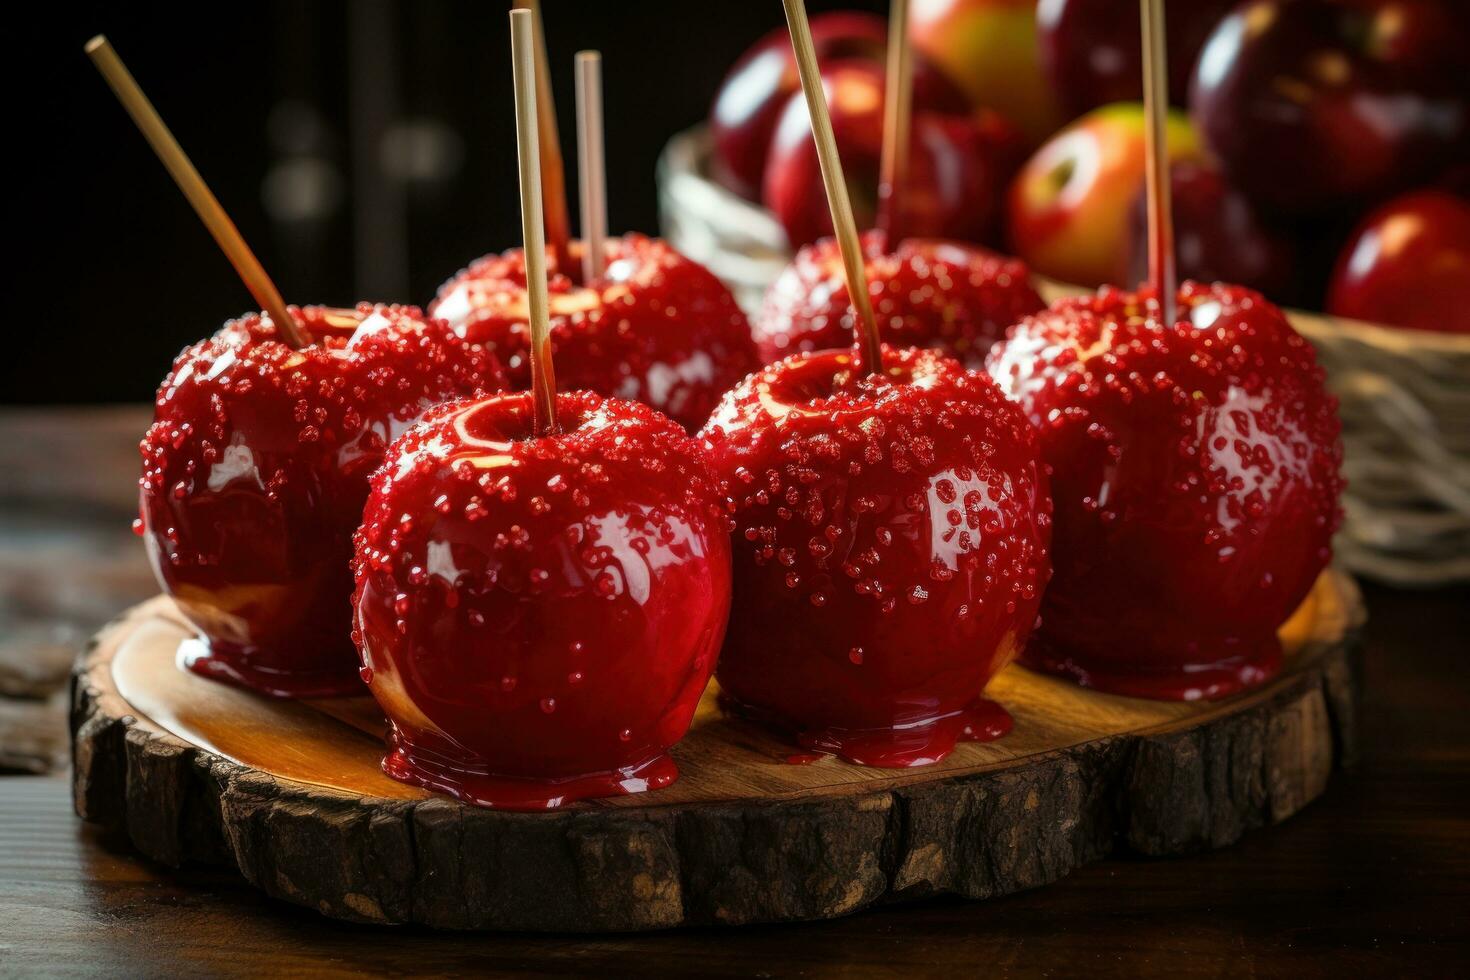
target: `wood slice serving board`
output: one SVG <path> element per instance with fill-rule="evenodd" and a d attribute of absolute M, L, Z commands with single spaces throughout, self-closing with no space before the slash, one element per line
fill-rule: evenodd
<path fill-rule="evenodd" d="M 72 718 L 77 812 L 123 832 L 141 852 L 168 865 L 194 861 L 230 865 L 271 895 L 348 920 L 472 929 L 608 931 L 833 917 L 879 902 L 951 893 L 982 899 L 1044 884 L 1115 850 L 1169 856 L 1232 843 L 1247 830 L 1289 817 L 1321 792 L 1334 766 L 1352 756 L 1355 685 L 1351 657 L 1362 616 L 1359 595 L 1348 577 L 1329 570 L 1282 633 L 1288 656 L 1280 678 L 1254 692 L 1216 703 L 1161 703 L 1100 694 L 1011 666 L 986 691 L 1014 714 L 1016 730 L 998 742 L 962 744 L 944 763 L 912 770 L 873 770 L 826 757 L 806 765 L 790 763 L 794 748 L 744 721 L 724 716 L 707 692 L 690 733 L 673 752 L 683 776 L 668 789 L 530 814 L 482 810 L 389 779 L 379 770 L 384 722 L 370 698 L 298 703 L 266 700 L 176 669 L 175 652 L 188 633 L 171 601 L 160 597 L 131 610 L 99 635 L 74 672 Z"/>

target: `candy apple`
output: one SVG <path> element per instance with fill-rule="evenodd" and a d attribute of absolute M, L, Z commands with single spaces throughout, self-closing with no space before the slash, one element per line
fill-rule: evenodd
<path fill-rule="evenodd" d="M 791 97 L 801 89 L 788 31 L 784 27 L 772 30 L 736 62 L 721 85 L 710 112 L 713 175 L 722 185 L 752 201 L 760 197 L 769 147 L 778 122 Z M 885 58 L 887 26 L 881 17 L 859 12 L 833 12 L 812 17 L 810 24 L 817 59 L 824 64 L 842 60 L 866 62 L 881 68 Z M 921 58 L 914 66 L 914 95 L 916 105 L 960 112 L 968 108 L 965 96 Z"/>
<path fill-rule="evenodd" d="M 1107 103 L 1138 100 L 1143 90 L 1141 59 L 1142 44 L 1137 0 L 1039 0 L 1036 11 L 1041 66 L 1054 91 L 1070 118 Z M 1238 0 L 1176 0 L 1166 3 L 1167 52 L 1170 102 L 1184 107 L 1194 65 L 1207 36 Z"/>
<path fill-rule="evenodd" d="M 1050 88 L 1042 74 L 1038 54 L 1035 0 L 912 0 L 910 15 L 911 39 L 916 48 L 963 89 L 975 105 L 992 108 L 1019 127 L 1029 147 L 1039 144 L 1062 120 Z"/>
<path fill-rule="evenodd" d="M 948 241 L 906 239 L 889 251 L 883 233 L 871 232 L 863 236 L 866 281 L 882 339 L 894 345 L 939 348 L 971 368 L 982 368 L 986 354 L 1010 324 L 1045 307 L 1023 263 L 979 248 Z M 753 327 L 761 360 L 770 363 L 793 353 L 840 347 L 849 343 L 855 327 L 840 254 L 834 239 L 827 238 L 802 249 L 773 284 Z"/>
<path fill-rule="evenodd" d="M 1127 271 L 1129 210 L 1145 179 L 1144 120 L 1142 104 L 1128 103 L 1098 108 L 1059 132 L 1031 157 L 1012 183 L 1008 198 L 1008 229 L 1012 250 L 1038 273 L 1082 286 L 1122 280 Z M 1173 111 L 1168 116 L 1166 137 L 1171 161 L 1201 159 L 1200 145 L 1185 116 Z"/>
<path fill-rule="evenodd" d="M 416 308 L 362 305 L 354 311 L 309 307 L 292 312 L 313 343 L 297 351 L 278 340 L 274 323 L 253 314 L 227 324 L 215 336 L 184 350 L 158 392 L 154 422 L 141 443 L 143 461 L 138 528 L 162 586 L 201 634 L 180 652 L 188 668 L 274 696 L 324 696 L 362 691 L 350 638 L 351 540 L 368 493 L 368 480 L 390 442 L 434 403 L 504 385 L 494 355 L 459 338 L 444 321 L 422 319 Z"/>
<path fill-rule="evenodd" d="M 1199 161 L 1184 161 L 1171 166 L 1172 215 L 1178 276 L 1201 281 L 1224 281 L 1248 286 L 1279 302 L 1295 296 L 1300 274 L 1293 237 L 1265 222 L 1255 207 L 1241 192 L 1230 186 L 1216 167 Z M 1145 191 L 1140 186 L 1129 219 L 1129 262 L 1122 282 L 1137 283 L 1148 278 L 1148 248 Z"/>
<path fill-rule="evenodd" d="M 1442 191 L 1426 190 L 1398 196 L 1367 216 L 1344 248 L 1329 290 L 1327 310 L 1331 314 L 1416 329 L 1470 334 L 1470 201 Z"/>
<path fill-rule="evenodd" d="M 915 235 L 991 243 L 998 238 L 999 200 L 1020 158 L 1020 137 L 1011 125 L 994 112 L 966 110 L 958 115 L 918 110 L 913 121 L 910 158 L 911 173 L 903 191 L 905 232 Z M 859 227 L 872 226 L 877 202 L 883 128 L 884 71 L 879 64 L 847 60 L 826 65 L 822 72 L 832 124 Z M 771 141 L 762 198 L 783 226 L 795 248 L 832 233 L 832 224 L 804 98 L 799 91 L 789 101 Z"/>
<path fill-rule="evenodd" d="M 597 282 L 580 282 L 581 245 L 574 242 L 565 268 L 555 253 L 548 256 L 552 343 L 558 383 L 565 389 L 588 389 L 610 397 L 640 400 L 666 413 L 692 431 L 703 423 L 723 392 L 758 365 L 747 321 L 728 289 L 706 269 L 679 254 L 661 240 L 632 233 L 606 242 L 607 266 Z M 528 307 L 523 253 L 518 249 L 479 259 L 442 286 L 430 311 L 449 320 L 460 335 L 493 351 L 504 365 L 514 388 L 530 385 Z"/>
<path fill-rule="evenodd" d="M 1310 344 L 1294 331 L 1280 310 L 1252 291 L 1236 286 L 1186 283 L 1178 294 L 1178 322 L 1159 324 L 1159 305 L 1150 286 L 1133 295 L 1107 286 L 1094 295 L 1061 300 L 1044 313 L 1023 320 L 991 354 L 990 373 L 1036 425 L 1055 500 L 1054 575 L 1045 596 L 1040 626 L 1024 655 L 1024 663 L 1115 694 L 1188 700 L 1220 697 L 1266 681 L 1282 663 L 1276 630 L 1302 601 L 1330 558 L 1330 539 L 1340 520 L 1340 424 Z"/>
<path fill-rule="evenodd" d="M 1290 213 L 1329 212 L 1426 181 L 1466 154 L 1470 134 L 1470 86 L 1465 85 L 1465 52 L 1470 46 L 1464 11 L 1434 0 L 1259 0 L 1239 6 L 1217 26 L 1199 57 L 1190 100 L 1191 111 L 1203 137 L 1233 183 L 1262 203 Z"/>
<path fill-rule="evenodd" d="M 395 443 L 375 477 L 357 540 L 355 610 L 363 677 L 391 723 L 387 774 L 482 806 L 541 810 L 584 797 L 639 792 L 667 785 L 678 776 L 667 750 L 686 732 L 718 655 L 730 602 L 730 552 L 727 508 L 698 445 L 668 418 L 638 403 L 574 391 L 556 396 L 558 433 L 534 436 L 529 392 L 443 406 Z"/>
<path fill-rule="evenodd" d="M 957 739 L 996 738 L 1011 727 L 1008 715 L 980 695 L 988 680 L 1016 655 L 1033 625 L 1048 571 L 1049 499 L 1033 431 L 987 378 L 934 351 L 886 349 L 880 375 L 858 371 L 850 349 L 796 355 L 748 378 L 727 395 L 703 433 L 717 474 L 735 504 L 734 592 L 730 629 L 717 673 L 724 695 L 736 708 L 796 734 L 801 744 L 868 765 L 898 767 L 936 762 L 951 751 Z"/>

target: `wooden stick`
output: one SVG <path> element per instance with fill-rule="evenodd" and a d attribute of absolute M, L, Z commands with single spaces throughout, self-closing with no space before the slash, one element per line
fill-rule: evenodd
<path fill-rule="evenodd" d="M 546 226 L 546 236 L 563 272 L 572 274 L 570 268 L 566 267 L 570 229 L 563 159 L 560 144 L 543 21 L 538 0 L 514 0 L 513 8 L 530 11 L 534 27 L 540 166 L 540 171 Z"/>
<path fill-rule="evenodd" d="M 269 315 L 282 339 L 293 348 L 301 348 L 311 342 L 290 315 L 281 294 L 218 201 L 106 38 L 99 34 L 86 43 L 85 50 L 233 266 L 259 306 Z"/>
<path fill-rule="evenodd" d="M 535 46 L 534 15 L 527 10 L 517 9 L 510 12 L 516 117 L 516 125 L 524 251 L 531 340 L 530 361 L 533 402 L 533 430 L 538 436 L 551 435 L 557 432 L 554 370 L 550 351 L 545 236 L 541 181 L 543 173 L 539 156 L 537 77 Z"/>
<path fill-rule="evenodd" d="M 601 58 L 598 51 L 582 51 L 577 53 L 575 61 L 578 155 L 581 208 L 581 230 L 584 250 L 583 259 L 584 282 L 590 283 L 602 275 L 605 267 L 605 244 L 607 233 L 606 177 L 605 169 Z"/>
<path fill-rule="evenodd" d="M 1177 282 L 1173 237 L 1170 178 L 1167 139 L 1168 103 L 1166 45 L 1163 0 L 1140 0 L 1143 51 L 1146 169 L 1146 194 L 1150 280 L 1159 298 L 1162 322 L 1171 326 L 1175 317 Z"/>
<path fill-rule="evenodd" d="M 871 373 L 880 373 L 882 369 L 880 340 L 868 293 L 861 245 L 826 103 L 807 16 L 803 0 L 783 0 L 794 52 L 807 105 L 824 184 L 833 220 L 835 234 L 843 260 L 849 295 L 856 314 L 856 338 L 859 356 L 864 367 Z"/>
<path fill-rule="evenodd" d="M 904 232 L 902 217 L 903 192 L 908 178 L 912 117 L 912 60 L 908 38 L 908 0 L 892 0 L 890 7 L 885 90 L 884 127 L 880 164 L 878 227 L 884 231 L 888 249 L 895 248 Z"/>

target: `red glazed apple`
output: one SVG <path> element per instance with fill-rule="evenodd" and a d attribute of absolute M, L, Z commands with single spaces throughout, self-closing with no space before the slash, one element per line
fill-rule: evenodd
<path fill-rule="evenodd" d="M 154 422 L 143 440 L 139 527 L 160 583 L 202 635 L 180 653 L 190 669 L 271 695 L 309 697 L 361 692 L 350 636 L 351 542 L 368 490 L 368 478 L 390 442 L 433 404 L 504 384 L 493 355 L 464 342 L 442 321 L 421 319 L 416 308 L 363 305 L 354 311 L 307 307 L 295 314 L 315 343 L 296 351 L 276 339 L 275 325 L 253 314 L 227 324 L 218 334 L 183 351 L 158 392 Z"/>
<path fill-rule="evenodd" d="M 1470 333 L 1470 202 L 1447 192 L 1429 190 L 1402 195 L 1370 214 L 1356 230 L 1341 254 L 1330 288 L 1327 305 L 1329 314 L 1423 330 Z"/>
<path fill-rule="evenodd" d="M 1102 690 L 1138 696 L 1187 700 L 1220 697 L 1260 683 L 1276 673 L 1282 658 L 1276 630 L 1301 602 L 1330 558 L 1330 539 L 1339 521 L 1340 423 L 1311 348 L 1274 305 L 1241 286 L 1185 284 L 1179 292 L 1179 322 L 1162 327 L 1151 288 L 1132 295 L 1106 286 L 1093 296 L 1064 300 L 1018 324 L 990 357 L 990 373 L 1036 424 L 1055 499 L 1054 573 L 1024 662 Z"/>
<path fill-rule="evenodd" d="M 1291 213 L 1328 213 L 1429 180 L 1470 153 L 1470 85 L 1466 84 L 1466 55 L 1470 34 L 1461 0 L 1258 0 L 1240 5 L 1218 25 L 1200 54 L 1190 98 L 1191 112 L 1204 139 L 1232 181 L 1259 203 Z"/>
<path fill-rule="evenodd" d="M 1045 307 L 1021 262 L 959 243 L 905 239 L 894 252 L 885 251 L 883 234 L 873 231 L 864 236 L 865 277 L 883 341 L 896 345 L 930 347 L 945 351 L 971 368 L 981 368 L 991 347 L 1012 323 Z M 852 313 L 841 258 L 835 240 L 828 238 L 803 249 L 770 288 L 753 330 L 762 360 L 769 363 L 793 353 L 846 346 L 853 335 Z"/>
<path fill-rule="evenodd" d="M 577 391 L 557 395 L 558 434 L 533 437 L 531 394 L 518 393 L 450 405 L 433 413 L 394 445 L 376 476 L 357 541 L 355 601 L 363 677 L 391 722 L 387 774 L 483 806 L 540 810 L 577 799 L 662 788 L 678 776 L 667 751 L 686 731 L 718 655 L 730 602 L 728 515 L 700 449 L 675 423 L 644 405 Z"/>
<path fill-rule="evenodd" d="M 905 234 L 983 242 L 999 241 L 1000 199 L 1023 154 L 1018 132 L 994 111 L 967 109 L 947 113 L 916 108 L 911 137 L 910 174 L 902 193 Z M 877 204 L 883 132 L 884 69 L 878 64 L 859 60 L 824 64 L 822 76 L 832 124 L 859 227 L 872 226 Z M 794 248 L 832 233 L 832 223 L 804 97 L 799 91 L 789 100 L 771 141 L 761 198 L 784 228 Z"/>
<path fill-rule="evenodd" d="M 1010 729 L 1009 715 L 980 695 L 988 680 L 1018 653 L 1033 625 L 1048 571 L 1050 504 L 1033 434 L 1022 415 L 985 376 L 933 351 L 886 349 L 882 375 L 859 373 L 848 349 L 796 355 L 750 377 L 727 395 L 703 433 L 715 468 L 736 506 L 733 607 L 718 677 L 726 699 L 739 709 L 794 733 L 802 744 L 863 764 L 890 767 L 923 765 L 944 758 L 959 739 L 993 739 Z"/>
<path fill-rule="evenodd" d="M 667 414 L 693 432 L 703 423 L 723 392 L 758 365 L 748 323 L 728 289 L 705 268 L 681 256 L 661 240 L 630 234 L 606 240 L 607 271 L 596 283 L 580 283 L 581 245 L 572 243 L 569 276 L 554 253 L 548 255 L 552 345 L 558 385 L 565 390 L 586 389 L 608 396 L 641 401 Z M 500 255 L 485 255 L 442 286 L 429 312 L 449 320 L 462 337 L 483 345 L 500 358 L 515 389 L 530 386 L 528 311 L 523 253 L 517 248 Z"/>
<path fill-rule="evenodd" d="M 913 45 L 962 89 L 974 105 L 993 108 L 1020 127 L 1028 146 L 1036 146 L 1064 120 L 1041 68 L 1037 32 L 1038 4 L 1033 0 L 913 0 L 910 16 Z"/>
<path fill-rule="evenodd" d="M 1145 157 L 1143 104 L 1119 103 L 1094 110 L 1055 135 L 1026 162 L 1011 185 L 1007 205 L 1007 227 L 1011 249 L 1037 273 L 1074 284 L 1091 286 L 1123 279 L 1129 252 L 1129 208 L 1144 185 Z M 1182 113 L 1172 112 L 1167 116 L 1166 137 L 1171 162 L 1200 159 L 1202 155 L 1197 137 Z"/>
<path fill-rule="evenodd" d="M 1179 278 L 1230 282 L 1254 289 L 1281 303 L 1299 294 L 1303 270 L 1297 259 L 1296 244 L 1290 236 L 1266 224 L 1254 205 L 1213 166 L 1199 161 L 1175 162 L 1170 171 L 1174 244 Z M 1146 189 L 1140 185 L 1129 217 L 1128 262 L 1123 282 L 1136 283 L 1149 278 Z"/>
<path fill-rule="evenodd" d="M 723 185 L 751 201 L 759 199 L 769 149 L 778 121 L 792 96 L 800 92 L 800 84 L 788 31 L 783 27 L 770 31 L 735 63 L 720 86 L 710 113 L 713 176 Z M 842 60 L 864 61 L 881 68 L 884 63 L 888 27 L 883 19 L 871 14 L 852 12 L 829 12 L 812 17 L 810 24 L 817 61 L 823 65 Z M 914 68 L 914 104 L 962 112 L 966 107 L 965 97 L 922 59 L 917 59 Z"/>

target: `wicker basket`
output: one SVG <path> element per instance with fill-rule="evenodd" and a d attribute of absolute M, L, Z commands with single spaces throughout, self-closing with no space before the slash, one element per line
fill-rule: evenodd
<path fill-rule="evenodd" d="M 1357 573 L 1402 585 L 1426 586 L 1470 580 L 1470 337 L 1401 330 L 1292 310 L 1290 320 L 1316 347 L 1341 404 L 1346 450 L 1344 472 L 1350 484 L 1344 499 L 1347 521 L 1335 544 L 1339 556 Z M 676 249 L 708 267 L 730 286 L 745 309 L 755 311 L 765 290 L 791 258 L 783 230 L 767 211 L 715 184 L 706 175 L 710 140 L 701 127 L 672 138 L 661 157 L 658 169 L 659 204 L 664 235 Z M 1060 283 L 1045 283 L 1041 292 L 1049 298 L 1071 290 Z"/>

